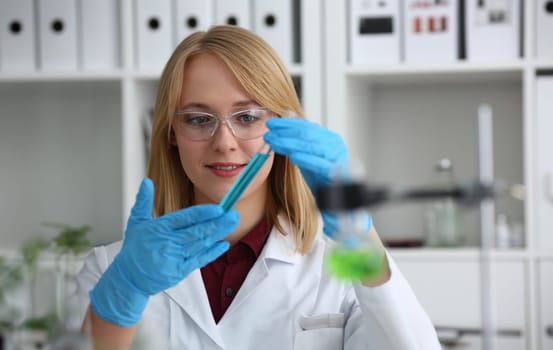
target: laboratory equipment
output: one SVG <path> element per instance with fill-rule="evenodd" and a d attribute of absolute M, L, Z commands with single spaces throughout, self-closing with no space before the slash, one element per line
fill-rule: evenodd
<path fill-rule="evenodd" d="M 359 162 L 346 161 L 333 165 L 330 176 L 333 189 L 342 185 L 345 190 L 330 192 L 322 190 L 317 193 L 317 199 L 322 215 L 327 217 L 325 225 L 333 227 L 330 235 L 335 242 L 330 248 L 326 262 L 326 268 L 333 276 L 345 280 L 357 280 L 366 281 L 379 276 L 385 265 L 384 251 L 379 241 L 371 234 L 372 226 L 372 219 L 364 207 L 363 198 L 358 196 L 360 189 L 357 185 L 360 179 L 364 178 L 365 171 Z"/>
<path fill-rule="evenodd" d="M 459 246 L 464 243 L 463 226 L 462 217 L 458 205 L 454 199 L 450 197 L 443 197 L 432 202 L 425 213 L 426 233 L 426 245 L 435 247 L 452 246 Z M 436 183 L 442 188 L 447 189 L 453 188 L 456 183 L 453 172 L 453 164 L 451 160 L 447 158 L 441 158 L 434 167 L 437 173 Z"/>
<path fill-rule="evenodd" d="M 220 203 L 224 211 L 226 212 L 233 208 L 265 163 L 272 151 L 269 145 L 265 143 L 256 153 L 227 193 Z"/>
<path fill-rule="evenodd" d="M 321 210 L 328 211 L 336 217 L 337 231 L 334 236 L 335 244 L 330 249 L 326 264 L 330 273 L 338 278 L 346 280 L 369 280 L 379 275 L 384 267 L 385 258 L 383 249 L 370 233 L 372 228 L 372 219 L 364 208 L 362 198 L 357 196 L 359 192 L 356 184 L 350 184 L 343 192 L 339 191 L 333 192 L 331 196 L 327 196 L 329 192 L 320 191 L 318 198 L 318 203 Z"/>
<path fill-rule="evenodd" d="M 511 236 L 512 238 L 511 230 L 507 221 L 507 217 L 503 212 L 497 215 L 495 227 L 495 246 L 498 248 L 509 248 L 511 245 Z"/>
<path fill-rule="evenodd" d="M 373 186 L 359 182 L 336 182 L 326 186 L 319 186 L 317 193 L 317 202 L 320 209 L 348 213 L 355 213 L 362 207 L 374 207 L 388 203 L 426 200 L 444 198 L 450 198 L 464 206 L 480 206 L 481 249 L 480 254 L 480 292 L 482 303 L 481 307 L 483 350 L 494 350 L 495 318 L 492 300 L 494 293 L 492 282 L 492 261 L 491 252 L 494 242 L 494 216 L 495 206 L 494 197 L 505 189 L 494 182 L 493 167 L 492 109 L 488 104 L 481 104 L 478 109 L 479 163 L 479 180 L 463 184 L 457 184 L 448 188 L 423 188 L 399 191 L 392 191 L 384 186 Z M 365 264 L 369 265 L 374 269 L 378 269 L 377 259 L 373 255 L 366 258 Z M 341 263 L 343 268 L 347 268 L 348 260 L 346 257 Z M 342 230 L 348 230 L 346 225 Z M 356 271 L 352 270 L 350 277 Z"/>

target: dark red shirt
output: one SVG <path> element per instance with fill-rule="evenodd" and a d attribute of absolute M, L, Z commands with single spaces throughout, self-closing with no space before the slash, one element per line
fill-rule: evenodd
<path fill-rule="evenodd" d="M 262 250 L 269 233 L 268 221 L 263 218 L 253 229 L 234 245 L 224 254 L 216 260 L 200 269 L 215 322 L 218 323 L 231 303 Z"/>

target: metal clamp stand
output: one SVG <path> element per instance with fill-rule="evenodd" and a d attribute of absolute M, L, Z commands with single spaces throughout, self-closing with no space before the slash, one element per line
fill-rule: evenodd
<path fill-rule="evenodd" d="M 491 252 L 494 242 L 495 210 L 495 203 L 493 199 L 485 198 L 480 202 L 481 224 L 480 277 L 481 311 L 483 338 L 483 349 L 488 350 L 494 350 L 494 335 L 495 323 L 494 310 L 492 302 L 494 293 L 492 279 L 492 261 Z M 493 143 L 492 110 L 489 105 L 481 105 L 478 110 L 479 150 L 479 168 L 480 182 L 486 186 L 492 184 L 494 180 L 493 163 Z"/>

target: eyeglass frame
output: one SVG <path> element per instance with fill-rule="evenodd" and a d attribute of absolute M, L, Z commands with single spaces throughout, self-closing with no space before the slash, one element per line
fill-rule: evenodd
<path fill-rule="evenodd" d="M 256 107 L 252 108 L 248 108 L 244 109 L 228 114 L 224 119 L 218 115 L 208 112 L 204 111 L 188 110 L 178 110 L 173 114 L 176 116 L 183 116 L 189 114 L 197 114 L 216 119 L 216 124 L 208 138 L 202 139 L 195 139 L 184 136 L 188 138 L 193 141 L 208 141 L 214 136 L 221 126 L 221 124 L 226 124 L 233 136 L 241 140 L 249 140 L 257 138 L 262 136 L 263 134 L 256 136 L 248 138 L 244 138 L 237 135 L 235 130 L 233 127 L 232 122 L 229 122 L 230 118 L 241 113 L 252 111 L 265 111 L 273 114 L 266 119 L 268 120 L 274 117 L 280 117 L 279 115 L 273 112 L 267 107 Z M 174 128 L 174 121 L 172 124 Z"/>

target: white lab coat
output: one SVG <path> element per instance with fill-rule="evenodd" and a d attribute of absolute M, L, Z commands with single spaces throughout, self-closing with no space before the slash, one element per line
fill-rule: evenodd
<path fill-rule="evenodd" d="M 200 271 L 196 270 L 176 286 L 151 297 L 143 314 L 138 337 L 157 349 L 262 349 L 266 350 L 303 349 L 319 349 L 432 350 L 440 348 L 434 328 L 403 276 L 389 255 L 388 259 L 391 269 L 391 279 L 383 285 L 373 288 L 342 283 L 330 277 L 324 270 L 324 258 L 330 242 L 320 232 L 311 251 L 304 255 L 294 252 L 294 238 L 292 234 L 284 235 L 273 229 L 263 250 L 231 304 L 217 325 L 214 321 Z M 121 241 L 109 245 L 95 248 L 87 258 L 78 280 L 78 295 L 85 298 L 121 248 Z M 163 340 L 168 343 L 160 345 Z"/>

